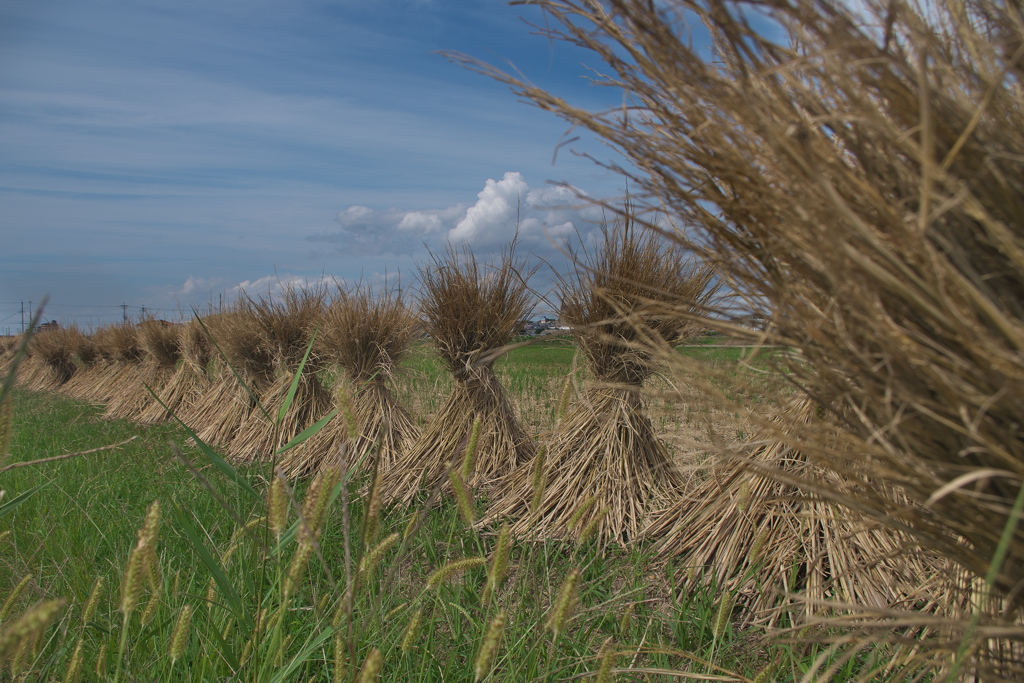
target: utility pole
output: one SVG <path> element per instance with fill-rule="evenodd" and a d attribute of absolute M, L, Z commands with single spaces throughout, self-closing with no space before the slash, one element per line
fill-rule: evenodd
<path fill-rule="evenodd" d="M 142 306 L 141 309 L 141 315 L 142 319 L 145 319 L 146 315 L 146 310 L 145 306 Z"/>
<path fill-rule="evenodd" d="M 123 322 L 127 323 L 127 304 L 123 303 L 121 307 L 122 307 L 123 311 Z"/>
<path fill-rule="evenodd" d="M 20 301 L 21 307 L 21 331 L 23 335 L 25 330 L 24 315 L 24 301 Z"/>

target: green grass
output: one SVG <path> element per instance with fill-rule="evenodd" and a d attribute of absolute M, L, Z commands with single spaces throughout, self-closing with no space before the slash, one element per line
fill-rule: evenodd
<path fill-rule="evenodd" d="M 600 647 L 611 637 L 619 669 L 647 669 L 647 680 L 672 680 L 670 670 L 755 677 L 768 663 L 775 663 L 769 680 L 798 680 L 819 650 L 763 643 L 760 630 L 735 630 L 720 607 L 724 597 L 711 585 L 682 591 L 677 568 L 655 565 L 640 547 L 630 550 L 553 542 L 511 544 L 507 578 L 489 603 L 480 597 L 491 569 L 479 566 L 428 591 L 427 580 L 440 566 L 468 557 L 492 557 L 496 530 L 468 528 L 451 499 L 409 510 L 384 510 L 375 536 L 363 539 L 366 477 L 357 473 L 347 486 L 338 486 L 319 535 L 320 560 L 314 553 L 293 594 L 284 596 L 282 578 L 299 565 L 296 525 L 278 546 L 263 520 L 269 465 L 240 469 L 241 478 L 260 494 L 254 498 L 218 471 L 180 428 L 168 425 L 144 428 L 124 421 L 102 421 L 99 409 L 54 395 L 14 392 L 13 462 L 28 461 L 140 437 L 119 448 L 0 473 L 6 500 L 40 485 L 39 492 L 0 521 L 0 595 L 6 595 L 27 575 L 30 579 L 6 616 L 0 616 L 0 629 L 13 628 L 15 618 L 41 601 L 61 597 L 69 601 L 57 619 L 17 662 L 0 669 L 1 680 L 60 680 L 81 643 L 81 680 L 314 680 L 352 680 L 373 648 L 381 652 L 383 681 L 471 681 L 483 633 L 501 608 L 509 618 L 488 680 L 565 680 L 597 671 Z M 516 350 L 499 363 L 499 373 L 517 397 L 534 397 L 549 412 L 551 387 L 559 387 L 572 366 L 574 349 L 563 341 L 548 340 Z M 127 619 L 120 609 L 123 577 L 149 504 L 160 501 L 163 520 L 156 542 L 155 564 L 160 571 Z M 576 568 L 581 570 L 577 606 L 558 638 L 546 625 L 564 579 Z M 445 373 L 422 346 L 406 362 L 413 373 L 409 391 L 443 391 Z M 405 533 L 416 510 L 423 519 L 382 555 L 375 569 L 358 582 L 347 581 L 378 540 Z M 185 604 L 194 609 L 189 642 L 175 662 L 168 653 L 175 624 Z M 103 586 L 98 608 L 86 623 L 82 611 L 99 578 Z M 177 446 L 208 483 L 200 483 L 173 455 Z M 420 609 L 423 621 L 415 637 L 408 637 L 407 627 Z M 347 585 L 354 585 L 351 615 L 346 612 Z M 295 505 L 302 505 L 305 483 L 296 486 Z M 252 523 L 250 533 L 239 533 L 239 523 Z M 480 500 L 475 501 L 478 517 L 487 506 Z"/>

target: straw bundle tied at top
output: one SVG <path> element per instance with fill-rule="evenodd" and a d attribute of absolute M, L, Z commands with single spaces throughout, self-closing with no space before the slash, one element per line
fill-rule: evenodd
<path fill-rule="evenodd" d="M 138 419 L 145 423 L 159 422 L 167 417 L 167 410 L 181 418 L 209 386 L 207 371 L 212 355 L 212 345 L 198 321 L 194 320 L 179 329 L 177 340 L 177 350 L 180 354 L 181 359 L 170 378 L 159 392 L 160 402 L 154 401 L 142 411 Z"/>
<path fill-rule="evenodd" d="M 194 430 L 203 442 L 224 448 L 228 445 L 241 424 L 255 406 L 255 400 L 250 392 L 256 385 L 256 374 L 265 363 L 266 353 L 260 347 L 257 332 L 251 322 L 250 309 L 252 303 L 243 297 L 229 309 L 203 320 L 215 350 L 216 374 L 208 391 L 188 410 L 179 417 Z"/>
<path fill-rule="evenodd" d="M 570 325 L 593 378 L 582 399 L 553 431 L 544 464 L 546 486 L 536 509 L 531 509 L 537 484 L 529 467 L 514 473 L 499 486 L 489 517 L 515 517 L 514 532 L 523 536 L 576 535 L 589 528 L 600 539 L 624 542 L 637 536 L 651 502 L 658 494 L 681 484 L 679 472 L 649 420 L 642 392 L 644 381 L 655 371 L 652 348 L 657 344 L 674 343 L 685 333 L 686 323 L 677 311 L 699 311 L 713 293 L 710 271 L 691 262 L 685 253 L 652 234 L 637 232 L 628 216 L 624 223 L 604 232 L 604 242 L 596 253 L 577 261 L 574 276 L 561 282 L 561 320 Z"/>
<path fill-rule="evenodd" d="M 135 376 L 121 390 L 110 397 L 104 417 L 113 418 L 138 419 L 149 406 L 156 403 L 153 399 L 147 386 L 158 392 L 169 380 L 173 374 L 180 355 L 178 344 L 179 330 L 177 326 L 169 325 L 154 319 L 143 320 L 137 327 L 138 343 L 144 353 L 137 367 Z"/>
<path fill-rule="evenodd" d="M 42 330 L 34 335 L 30 341 L 31 361 L 22 364 L 18 379 L 22 385 L 31 390 L 57 389 L 69 381 L 77 370 L 76 357 L 84 335 L 75 327 Z"/>
<path fill-rule="evenodd" d="M 323 366 L 318 354 L 310 353 L 303 368 L 292 403 L 280 424 L 275 424 L 290 387 L 322 318 L 327 290 L 321 285 L 302 287 L 289 287 L 276 297 L 267 296 L 251 302 L 246 323 L 252 326 L 258 352 L 242 354 L 249 365 L 260 407 L 254 407 L 246 417 L 228 448 L 229 455 L 240 461 L 271 459 L 275 451 L 304 429 L 312 425 L 330 410 L 331 398 L 316 374 Z"/>
<path fill-rule="evenodd" d="M 857 446 L 832 459 L 828 441 L 809 433 L 808 457 L 842 483 L 869 468 L 886 487 L 833 490 L 833 496 L 887 524 L 909 529 L 921 544 L 954 560 L 976 576 L 987 577 L 1007 602 L 990 618 L 1012 622 L 1024 612 L 1024 528 L 1012 515 L 1024 474 L 1024 433 L 1020 428 L 1024 391 L 1024 38 L 1019 4 L 999 2 L 821 2 L 666 3 L 542 1 L 548 32 L 599 54 L 608 83 L 625 90 L 630 114 L 588 111 L 506 73 L 476 64 L 534 102 L 597 134 L 636 165 L 630 187 L 691 229 L 689 241 L 741 295 L 772 313 L 765 341 L 796 349 L 790 375 L 821 408 L 841 416 L 835 422 Z M 1020 677 L 1024 669 L 1013 662 L 974 660 L 990 680 Z M 715 43 L 710 51 L 690 40 L 685 21 L 701 22 Z M 898 489 L 913 503 L 894 510 L 888 491 Z M 778 31 L 762 31 L 750 22 L 763 13 Z M 981 631 L 964 628 L 974 647 L 984 642 Z M 918 649 L 948 663 L 948 650 Z M 1023 637 L 1019 624 L 1000 637 Z"/>
<path fill-rule="evenodd" d="M 405 305 L 400 289 L 387 286 L 378 289 L 357 285 L 349 289 L 341 288 L 325 311 L 316 346 L 317 353 L 325 365 L 336 365 L 340 371 L 334 392 L 338 415 L 309 440 L 289 452 L 280 466 L 291 476 L 307 474 L 336 461 L 343 443 L 349 440 L 349 419 L 354 419 L 358 437 L 354 450 L 347 451 L 347 457 L 362 462 L 364 468 L 388 470 L 419 434 L 408 411 L 399 403 L 387 384 L 410 345 L 416 320 Z"/>
<path fill-rule="evenodd" d="M 460 250 L 450 245 L 445 255 L 436 255 L 421 271 L 421 307 L 427 332 L 442 360 L 454 376 L 453 392 L 408 453 L 383 475 L 382 494 L 385 501 L 400 500 L 407 504 L 421 488 L 429 489 L 442 483 L 453 463 L 461 460 L 475 421 L 479 418 L 480 426 L 475 460 L 466 479 L 471 486 L 483 486 L 527 463 L 534 451 L 533 443 L 520 424 L 504 391 L 494 374 L 493 365 L 501 354 L 501 349 L 512 341 L 532 305 L 526 281 L 531 273 L 523 273 L 524 264 L 516 259 L 513 243 L 503 251 L 497 263 L 480 264 L 467 246 Z"/>

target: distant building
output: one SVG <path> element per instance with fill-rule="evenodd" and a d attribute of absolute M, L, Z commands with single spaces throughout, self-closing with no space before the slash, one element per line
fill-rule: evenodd
<path fill-rule="evenodd" d="M 51 320 L 50 322 L 42 323 L 37 326 L 37 331 L 57 330 L 60 329 L 60 326 L 56 320 Z"/>

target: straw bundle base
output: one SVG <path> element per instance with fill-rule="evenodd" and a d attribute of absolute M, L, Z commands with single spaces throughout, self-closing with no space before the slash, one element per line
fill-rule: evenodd
<path fill-rule="evenodd" d="M 275 452 L 303 430 L 311 426 L 328 413 L 331 407 L 331 396 L 315 375 L 303 374 L 300 379 L 291 405 L 280 425 L 273 424 L 285 402 L 294 375 L 282 372 L 272 385 L 261 394 L 259 403 L 264 408 L 254 407 L 242 423 L 227 448 L 228 456 L 238 463 L 266 461 L 274 457 Z"/>
<path fill-rule="evenodd" d="M 195 431 L 200 440 L 208 444 L 224 447 L 228 445 L 242 423 L 254 409 L 254 402 L 248 392 L 238 381 L 231 372 L 221 374 L 207 393 L 188 411 L 183 411 L 182 421 Z"/>
<path fill-rule="evenodd" d="M 479 434 L 467 483 L 474 488 L 487 487 L 528 463 L 535 453 L 535 445 L 518 421 L 510 404 L 496 377 L 490 372 L 484 374 L 480 382 L 470 385 L 457 381 L 451 395 L 409 452 L 388 470 L 382 470 L 381 498 L 387 503 L 399 501 L 407 506 L 421 489 L 431 490 L 445 480 L 451 467 L 462 462 L 475 421 L 480 418 Z"/>
<path fill-rule="evenodd" d="M 138 416 L 139 422 L 149 424 L 161 422 L 169 418 L 172 413 L 180 417 L 193 406 L 210 387 L 210 383 L 204 372 L 187 362 L 180 365 L 163 387 L 158 393 L 160 401 L 152 401 Z"/>
<path fill-rule="evenodd" d="M 948 563 L 923 553 L 907 536 L 868 522 L 853 511 L 841 508 L 771 477 L 770 469 L 796 476 L 810 476 L 832 488 L 844 486 L 835 474 L 814 471 L 799 452 L 777 439 L 757 449 L 748 461 L 729 461 L 719 466 L 710 476 L 668 508 L 656 514 L 643 535 L 658 540 L 656 548 L 661 558 L 672 558 L 676 567 L 686 566 L 688 581 L 713 581 L 744 607 L 746 623 L 776 624 L 784 613 L 797 622 L 812 617 L 827 600 L 885 609 L 899 607 L 928 610 L 952 599 L 954 576 Z M 785 425 L 806 427 L 812 421 L 815 407 L 805 399 L 792 405 Z"/>
<path fill-rule="evenodd" d="M 127 378 L 127 383 L 117 392 L 110 397 L 103 418 L 112 419 L 127 419 L 138 420 L 140 416 L 151 404 L 155 404 L 159 407 L 146 387 L 148 386 L 158 393 L 169 381 L 173 373 L 172 369 L 149 363 L 145 363 L 137 367 L 134 377 Z"/>
<path fill-rule="evenodd" d="M 577 537 L 584 531 L 603 542 L 627 543 L 638 535 L 653 502 L 667 491 L 677 489 L 683 480 L 663 443 L 659 440 L 646 413 L 640 387 L 589 387 L 582 402 L 559 424 L 543 463 L 517 472 L 500 486 L 498 499 L 487 515 L 489 520 L 509 517 L 516 520 L 511 529 L 514 534 L 524 538 Z M 538 487 L 544 490 L 532 511 Z"/>
<path fill-rule="evenodd" d="M 351 408 L 358 430 L 358 438 L 353 457 L 365 470 L 377 467 L 382 471 L 391 470 L 419 436 L 419 431 L 409 414 L 386 385 L 378 382 L 368 384 L 355 393 L 351 402 Z M 344 407 L 338 404 L 345 400 L 336 398 L 335 403 L 340 413 L 311 438 L 288 453 L 280 465 L 286 475 L 293 478 L 313 475 L 328 463 L 333 464 L 343 443 L 350 440 L 350 427 L 343 415 Z"/>

